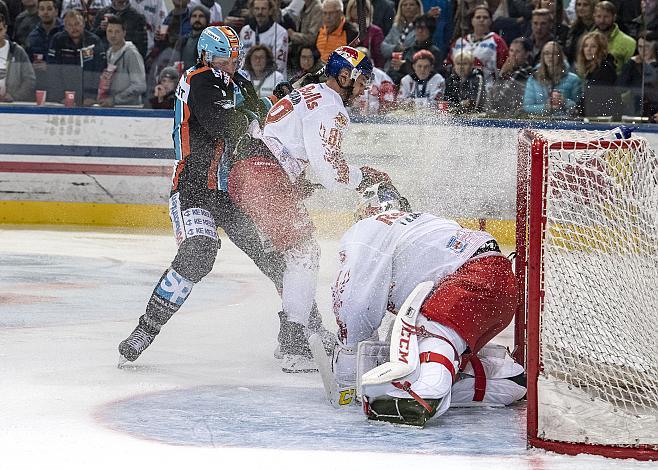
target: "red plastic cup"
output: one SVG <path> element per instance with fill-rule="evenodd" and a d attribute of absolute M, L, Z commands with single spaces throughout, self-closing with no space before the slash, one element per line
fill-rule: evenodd
<path fill-rule="evenodd" d="M 403 57 L 403 52 L 392 52 L 392 58 L 393 60 L 397 60 L 402 61 Z"/>
<path fill-rule="evenodd" d="M 446 101 L 438 101 L 437 103 L 437 107 L 440 112 L 442 112 L 447 113 L 449 110 L 449 103 Z"/>
<path fill-rule="evenodd" d="M 74 107 L 75 105 L 75 96 L 76 92 L 74 91 L 65 91 L 64 94 L 64 106 L 67 107 Z"/>
<path fill-rule="evenodd" d="M 177 70 L 180 77 L 183 73 L 184 69 L 184 61 L 177 61 L 175 62 L 174 63 L 174 68 L 175 66 Z"/>
<path fill-rule="evenodd" d="M 47 91 L 45 90 L 36 90 L 35 93 L 35 97 L 36 105 L 42 105 L 45 103 L 47 95 Z"/>

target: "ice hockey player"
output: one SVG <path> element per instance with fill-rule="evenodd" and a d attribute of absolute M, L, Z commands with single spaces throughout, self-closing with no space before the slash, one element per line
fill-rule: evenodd
<path fill-rule="evenodd" d="M 502 347 L 484 346 L 512 321 L 516 304 L 516 284 L 509 259 L 502 255 L 495 239 L 488 232 L 465 229 L 456 222 L 426 213 L 413 212 L 408 203 L 390 183 L 380 183 L 365 189 L 357 214 L 358 222 L 345 233 L 340 242 L 338 275 L 332 288 L 333 304 L 339 330 L 333 361 L 334 378 L 343 392 L 356 386 L 357 344 L 373 338 L 387 310 L 397 313 L 387 351 L 363 351 L 361 372 L 381 364 L 361 376 L 361 388 L 364 410 L 369 419 L 412 425 L 423 425 L 431 417 L 443 414 L 453 401 L 483 401 L 487 403 L 508 404 L 525 396 L 525 387 L 514 382 L 522 378 L 523 370 Z M 384 360 L 372 360 L 379 355 Z"/>
<path fill-rule="evenodd" d="M 220 244 L 216 227 L 221 227 L 232 241 L 255 262 L 258 267 L 280 288 L 284 269 L 284 261 L 280 254 L 265 249 L 254 224 L 246 215 L 232 204 L 227 193 L 227 174 L 230 155 L 240 137 L 244 135 L 251 121 L 267 111 L 250 82 L 238 73 L 242 58 L 242 47 L 238 36 L 230 27 L 213 26 L 205 29 L 200 36 L 197 47 L 198 63 L 183 74 L 177 86 L 173 135 L 176 160 L 169 202 L 169 209 L 178 249 L 176 256 L 155 287 L 137 327 L 119 346 L 121 361 L 134 361 L 152 342 L 162 327 L 183 304 L 196 284 L 212 270 Z"/>
<path fill-rule="evenodd" d="M 347 163 L 341 151 L 342 142 L 350 122 L 346 108 L 364 92 L 372 73 L 372 64 L 364 54 L 351 47 L 344 46 L 337 49 L 331 54 L 325 68 L 326 82 L 308 85 L 293 91 L 274 105 L 268 113 L 262 132 L 253 132 L 251 141 L 236 152 L 236 160 L 229 174 L 229 193 L 233 202 L 252 218 L 261 231 L 267 236 L 276 250 L 282 252 L 286 263 L 283 279 L 282 299 L 285 316 L 280 335 L 283 358 L 282 370 L 292 372 L 316 370 L 307 341 L 309 313 L 316 292 L 320 250 L 314 236 L 314 226 L 303 203 L 304 198 L 308 196 L 310 186 L 305 177 L 305 171 L 309 166 L 326 189 L 348 189 L 360 191 L 376 182 L 390 180 L 386 173 L 367 167 L 358 168 Z M 328 348 L 333 346 L 333 340 L 329 340 Z"/>

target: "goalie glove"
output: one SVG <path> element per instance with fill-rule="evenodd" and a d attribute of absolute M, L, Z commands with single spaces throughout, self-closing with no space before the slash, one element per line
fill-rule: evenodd
<path fill-rule="evenodd" d="M 371 186 L 377 183 L 384 182 L 390 183 L 391 179 L 387 173 L 373 168 L 368 166 L 362 166 L 360 169 L 362 173 L 362 180 L 358 187 L 356 188 L 357 192 L 361 193 Z"/>

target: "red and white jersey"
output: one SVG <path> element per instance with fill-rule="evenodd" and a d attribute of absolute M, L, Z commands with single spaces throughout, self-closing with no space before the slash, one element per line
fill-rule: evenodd
<path fill-rule="evenodd" d="M 353 107 L 362 110 L 364 114 L 377 113 L 381 108 L 396 101 L 396 89 L 393 80 L 383 71 L 375 67 L 373 70 L 373 77 L 371 86 L 357 99 Z"/>
<path fill-rule="evenodd" d="M 426 83 L 420 83 L 413 79 L 411 75 L 406 75 L 402 78 L 399 89 L 398 100 L 413 99 L 424 99 L 429 103 L 430 103 L 440 100 L 443 96 L 445 89 L 445 80 L 440 74 L 436 73 Z"/>
<path fill-rule="evenodd" d="M 310 166 L 320 183 L 327 188 L 356 189 L 362 179 L 362 173 L 358 167 L 348 165 L 341 149 L 344 135 L 349 125 L 350 120 L 340 95 L 324 84 L 312 84 L 293 91 L 274 105 L 268 112 L 261 137 L 293 182 Z"/>
<path fill-rule="evenodd" d="M 396 312 L 417 285 L 425 281 L 437 282 L 456 271 L 486 242 L 493 239 L 490 233 L 465 229 L 453 220 L 440 218 L 430 214 L 389 211 L 358 221 L 342 237 L 339 250 L 339 268 L 335 283 L 332 287 L 333 309 L 340 326 L 341 322 L 355 323 L 347 319 L 367 316 L 365 323 L 378 327 L 386 310 Z"/>
<path fill-rule="evenodd" d="M 278 71 L 287 77 L 288 44 L 289 39 L 287 30 L 277 23 L 274 23 L 267 31 L 256 33 L 248 24 L 243 27 L 240 32 L 240 38 L 246 54 L 253 45 L 260 44 L 269 47 L 272 52 Z"/>
<path fill-rule="evenodd" d="M 490 32 L 479 41 L 475 39 L 472 33 L 468 34 L 457 39 L 452 46 L 450 60 L 454 59 L 455 55 L 462 51 L 470 52 L 480 63 L 485 74 L 485 78 L 489 84 L 491 79 L 498 76 L 498 72 L 506 60 L 508 55 L 508 46 L 502 37 L 495 33 Z"/>
<path fill-rule="evenodd" d="M 164 0 L 134 0 L 130 2 L 136 10 L 144 15 L 146 20 L 148 48 L 149 52 L 153 48 L 155 32 L 159 30 L 166 16 L 168 11 Z"/>

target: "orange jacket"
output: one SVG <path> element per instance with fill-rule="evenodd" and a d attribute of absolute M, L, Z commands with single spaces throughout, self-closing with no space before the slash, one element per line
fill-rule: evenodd
<path fill-rule="evenodd" d="M 328 33 L 325 26 L 321 27 L 316 38 L 315 44 L 321 54 L 321 59 L 325 62 L 327 61 L 331 53 L 338 47 L 348 45 L 358 36 L 358 32 L 354 26 L 343 18 L 340 25 L 332 32 Z"/>

